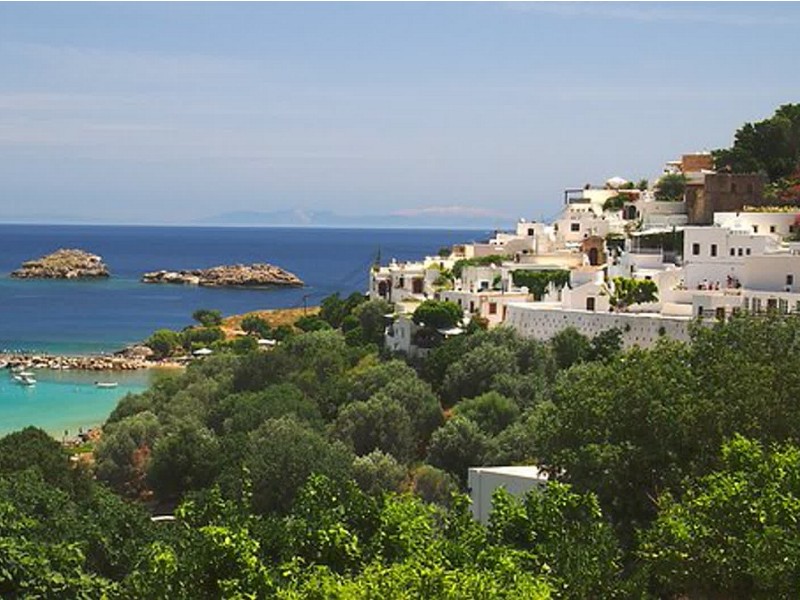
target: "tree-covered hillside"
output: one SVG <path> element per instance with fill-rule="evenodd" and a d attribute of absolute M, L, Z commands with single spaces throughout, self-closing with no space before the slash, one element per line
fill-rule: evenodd
<path fill-rule="evenodd" d="M 800 500 L 800 406 L 800 319 L 749 315 L 695 330 L 690 345 L 664 339 L 652 349 L 621 351 L 619 332 L 608 331 L 590 340 L 568 329 L 547 343 L 522 339 L 509 329 L 478 330 L 442 341 L 417 363 L 386 354 L 376 335 L 386 308 L 356 296 L 327 299 L 309 332 L 294 331 L 270 351 L 220 346 L 216 355 L 194 362 L 184 373 L 158 380 L 146 393 L 124 398 L 106 423 L 91 465 L 72 462 L 62 446 L 34 428 L 0 439 L 0 596 L 55 598 L 790 598 L 800 589 L 800 533 L 794 523 Z M 499 492 L 487 528 L 472 520 L 464 494 L 468 466 L 535 463 L 552 474 L 551 485 L 520 500 Z M 176 518 L 152 522 L 152 511 Z"/>

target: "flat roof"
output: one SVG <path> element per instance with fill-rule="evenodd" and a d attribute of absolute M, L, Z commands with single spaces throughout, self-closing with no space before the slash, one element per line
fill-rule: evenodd
<path fill-rule="evenodd" d="M 505 475 L 524 478 L 535 479 L 547 479 L 548 475 L 536 466 L 532 465 L 527 465 L 523 466 L 508 466 L 486 467 L 478 467 L 470 468 L 469 471 L 492 474 Z"/>

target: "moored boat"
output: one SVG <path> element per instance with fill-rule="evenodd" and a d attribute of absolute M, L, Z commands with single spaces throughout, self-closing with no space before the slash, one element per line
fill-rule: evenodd
<path fill-rule="evenodd" d="M 36 380 L 33 376 L 29 375 L 18 374 L 13 376 L 14 380 L 21 385 L 32 386 L 36 384 Z"/>
<path fill-rule="evenodd" d="M 119 385 L 118 384 L 117 382 L 105 382 L 96 381 L 95 386 L 99 388 L 115 388 Z"/>

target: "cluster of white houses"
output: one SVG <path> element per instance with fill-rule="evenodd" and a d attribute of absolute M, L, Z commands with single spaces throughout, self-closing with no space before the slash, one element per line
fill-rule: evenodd
<path fill-rule="evenodd" d="M 686 185 L 682 199 L 661 202 L 646 184 L 636 188 L 620 178 L 612 178 L 602 187 L 566 191 L 561 217 L 549 224 L 521 219 L 513 232 L 497 232 L 490 240 L 454 246 L 449 255 L 375 266 L 370 273 L 370 296 L 394 302 L 397 314 L 386 332 L 387 345 L 393 350 L 414 353 L 416 327 L 409 315 L 425 299 L 449 300 L 461 306 L 467 319 L 479 315 L 492 326 L 504 323 L 524 336 L 545 340 L 569 326 L 590 337 L 612 327 L 620 329 L 624 345 L 648 347 L 663 335 L 687 340 L 690 322 L 725 318 L 738 311 L 800 313 L 800 240 L 800 208 L 770 206 L 761 176 L 714 172 L 710 154 L 691 154 L 667 164 L 667 171 L 683 174 Z M 658 286 L 657 301 L 628 307 L 623 311 L 611 310 L 614 277 L 652 280 Z M 517 282 L 526 280 L 520 274 L 543 271 L 563 273 L 537 294 Z"/>

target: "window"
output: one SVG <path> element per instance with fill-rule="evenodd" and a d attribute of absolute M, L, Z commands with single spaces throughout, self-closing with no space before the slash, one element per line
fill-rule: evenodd
<path fill-rule="evenodd" d="M 739 257 L 743 255 L 743 249 L 740 247 L 737 252 Z"/>
<path fill-rule="evenodd" d="M 746 248 L 746 252 L 745 252 L 747 256 L 750 256 L 751 254 L 751 248 L 747 247 L 749 248 Z"/>
<path fill-rule="evenodd" d="M 529 228 L 528 231 L 528 236 L 534 236 L 534 230 L 533 228 Z"/>
<path fill-rule="evenodd" d="M 570 229 L 572 232 L 576 232 L 580 231 L 580 223 L 575 222 L 577 223 L 571 223 L 570 228 Z"/>
<path fill-rule="evenodd" d="M 698 306 L 697 316 L 702 318 L 703 317 L 703 313 L 704 311 L 702 306 Z"/>
<path fill-rule="evenodd" d="M 760 313 L 761 311 L 761 299 L 759 298 L 754 298 L 752 302 L 752 308 L 753 312 Z"/>
<path fill-rule="evenodd" d="M 735 256 L 735 250 L 736 249 L 732 248 L 730 250 L 730 256 Z"/>
<path fill-rule="evenodd" d="M 492 302 L 490 303 L 489 304 L 489 314 L 493 315 L 497 314 L 497 304 L 496 302 Z"/>
<path fill-rule="evenodd" d="M 699 255 L 700 253 L 700 244 L 698 243 L 693 243 L 692 246 L 692 254 L 695 255 Z"/>
<path fill-rule="evenodd" d="M 775 225 L 771 225 L 770 228 L 770 233 L 775 233 L 776 231 L 776 227 Z"/>
<path fill-rule="evenodd" d="M 591 311 L 595 311 L 595 298 L 593 297 L 587 297 L 586 300 L 586 310 Z"/>
<path fill-rule="evenodd" d="M 754 233 L 758 233 L 758 225 L 754 225 L 752 226 L 753 230 Z"/>
<path fill-rule="evenodd" d="M 787 314 L 788 312 L 788 301 L 784 299 L 779 299 L 779 312 L 782 314 Z"/>
<path fill-rule="evenodd" d="M 750 305 L 750 300 L 748 297 L 744 297 L 743 302 L 743 307 L 745 311 L 749 311 Z M 798 305 L 800 305 L 800 301 L 799 300 Z"/>
<path fill-rule="evenodd" d="M 711 244 L 710 251 L 712 257 L 716 257 L 717 255 L 717 244 Z"/>
<path fill-rule="evenodd" d="M 788 286 L 792 286 L 794 283 L 794 279 L 793 274 L 787 274 L 786 277 L 786 285 Z"/>

